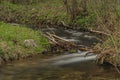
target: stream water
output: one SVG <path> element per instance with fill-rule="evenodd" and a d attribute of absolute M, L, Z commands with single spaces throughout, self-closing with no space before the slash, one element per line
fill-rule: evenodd
<path fill-rule="evenodd" d="M 30 58 L 24 61 L 16 61 L 12 62 L 0 67 L 0 80 L 120 80 L 120 77 L 116 70 L 112 67 L 108 66 L 104 66 L 104 67 L 99 65 L 99 66 L 95 64 L 95 59 L 96 55 L 92 54 L 90 54 L 86 57 L 84 57 L 84 56 L 86 52 L 77 51 L 79 52 L 71 54 L 70 54 L 66 52 L 58 56 L 49 57 L 51 56 L 49 55 L 43 55 Z M 87 46 L 95 44 L 98 41 L 95 35 L 91 34 L 88 32 L 83 32 L 71 30 L 66 30 L 51 28 L 41 30 L 44 32 L 53 31 L 58 35 L 62 37 L 71 41 L 73 41 L 79 45 L 82 45 Z"/>

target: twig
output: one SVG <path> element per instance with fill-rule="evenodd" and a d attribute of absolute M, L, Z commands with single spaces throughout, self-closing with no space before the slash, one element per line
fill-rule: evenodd
<path fill-rule="evenodd" d="M 52 39 L 48 36 L 44 34 L 44 36 L 48 38 L 49 39 L 51 43 L 58 44 L 54 39 Z"/>
<path fill-rule="evenodd" d="M 98 31 L 91 29 L 87 29 L 91 32 L 101 34 L 108 36 L 110 36 L 110 34 L 100 31 Z"/>
<path fill-rule="evenodd" d="M 52 34 L 52 36 L 58 39 L 68 42 L 69 42 L 71 41 L 67 40 L 55 35 L 56 34 Z"/>
<path fill-rule="evenodd" d="M 120 71 L 119 68 L 115 65 L 114 66 L 115 68 L 120 75 Z"/>

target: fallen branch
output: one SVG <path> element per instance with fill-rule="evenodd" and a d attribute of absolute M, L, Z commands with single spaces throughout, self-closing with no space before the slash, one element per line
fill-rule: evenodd
<path fill-rule="evenodd" d="M 51 37 L 55 39 L 55 38 L 63 41 L 69 42 L 69 40 L 64 39 L 54 34 L 51 34 L 47 32 L 47 34 L 51 36 Z"/>
<path fill-rule="evenodd" d="M 101 35 L 102 34 L 103 35 L 110 36 L 110 34 L 100 31 L 97 31 L 92 29 L 88 29 L 89 32 L 96 33 Z"/>
<path fill-rule="evenodd" d="M 77 50 L 75 51 L 79 50 L 83 51 L 94 52 L 92 51 L 88 48 L 84 46 L 79 46 L 75 44 L 75 43 L 68 40 L 60 37 L 52 33 L 47 32 L 47 33 L 43 35 L 46 36 L 49 40 L 50 44 L 54 46 L 54 48 L 53 46 L 54 50 L 58 50 L 59 47 L 59 50 L 67 51 L 72 50 Z M 52 48 L 52 50 L 53 50 L 53 49 Z"/>

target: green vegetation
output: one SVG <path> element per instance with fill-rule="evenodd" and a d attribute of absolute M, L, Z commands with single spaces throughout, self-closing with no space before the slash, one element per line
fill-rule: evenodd
<path fill-rule="evenodd" d="M 116 57 L 114 56 L 118 56 L 120 52 L 120 40 L 119 36 L 120 32 L 119 26 L 120 28 L 120 1 L 118 0 L 94 0 L 96 1 L 90 0 L 63 0 L 68 2 L 66 3 L 61 0 L 16 0 L 6 0 L 0 2 L 0 21 L 8 22 L 13 23 L 27 24 L 29 25 L 40 26 L 44 24 L 53 24 L 60 25 L 64 23 L 71 26 L 72 24 L 72 28 L 76 26 L 82 28 L 92 29 L 100 31 L 104 33 L 109 34 L 109 36 L 105 37 L 103 41 L 103 44 L 100 44 L 99 47 L 97 45 L 97 49 L 101 50 L 98 52 L 101 53 L 99 57 L 100 57 L 100 62 L 106 60 L 106 56 L 107 57 L 107 61 L 109 61 L 113 64 L 118 64 L 118 58 L 120 57 Z M 13 45 L 14 44 L 8 41 L 9 45 Z M 0 53 L 4 52 L 1 48 L 0 50 Z M 10 40 L 11 38 L 14 35 L 11 35 Z M 23 37 L 22 40 L 26 39 L 22 36 Z M 6 40 L 10 38 L 8 37 L 7 37 Z M 76 3 L 75 5 L 72 3 Z M 111 57 L 112 55 L 112 59 Z"/>
<path fill-rule="evenodd" d="M 105 33 L 109 34 L 110 35 L 104 38 L 105 39 L 107 40 L 103 40 L 103 43 L 99 45 L 100 53 L 99 51 L 100 56 L 99 54 L 100 62 L 103 63 L 105 61 L 110 62 L 110 63 L 115 65 L 113 66 L 120 65 L 119 61 L 120 59 L 119 55 L 120 49 L 120 44 L 119 46 L 120 39 L 119 35 L 120 29 L 119 30 L 120 26 L 120 7 L 119 3 L 120 4 L 119 0 L 98 0 L 93 2 L 92 0 L 89 0 L 87 4 L 88 6 L 88 10 L 87 10 L 90 15 L 91 13 L 94 14 L 95 18 L 95 22 L 94 20 L 93 23 L 90 23 L 95 25 L 95 29 L 96 29 Z"/>
<path fill-rule="evenodd" d="M 73 49 L 69 50 L 69 53 L 76 53 L 78 51 L 76 50 Z"/>
<path fill-rule="evenodd" d="M 10 24 L 5 24 L 7 23 L 0 22 L 0 57 L 1 55 L 4 59 L 5 57 L 5 60 L 14 59 L 18 59 L 22 57 L 27 57 L 27 56 L 36 54 L 41 53 L 44 49 L 45 48 L 49 45 L 47 39 L 39 32 L 41 31 L 35 31 L 29 28 L 25 28 L 27 27 L 16 25 L 18 26 L 14 26 Z M 25 45 L 24 41 L 29 39 L 33 39 L 35 43 L 37 46 L 38 47 L 32 46 L 25 46 Z"/>
<path fill-rule="evenodd" d="M 43 1 L 41 0 L 40 2 L 31 4 L 32 5 L 19 3 L 14 3 L 6 1 L 1 1 L 0 6 L 0 19 L 1 21 L 10 22 L 18 23 L 23 24 L 27 24 L 37 26 L 39 26 L 43 24 L 61 24 L 61 21 L 64 20 L 66 22 L 68 22 L 68 18 L 63 5 L 61 5 L 62 3 L 62 1 L 58 0 L 51 0 Z"/>
<path fill-rule="evenodd" d="M 108 35 L 104 35 L 104 39 L 102 44 L 99 44 L 95 46 L 95 49 L 99 50 L 96 52 L 99 54 L 98 57 L 98 63 L 99 61 L 102 65 L 104 62 L 108 62 L 114 65 L 115 66 L 120 66 L 120 43 L 119 45 L 120 39 L 119 33 L 120 31 L 120 1 L 118 0 L 95 0 L 97 1 L 89 0 L 76 0 L 77 2 L 77 6 L 73 6 L 72 3 L 74 3 L 69 1 L 71 0 L 68 0 L 66 6 L 70 8 L 71 9 L 68 9 L 69 12 L 72 11 L 69 15 L 72 16 L 74 16 L 73 20 L 72 20 L 74 24 L 83 28 L 92 29 L 96 30 L 105 34 L 107 34 Z M 76 13 L 78 14 L 75 14 Z"/>
<path fill-rule="evenodd" d="M 1 21 L 18 23 L 23 24 L 27 24 L 37 26 L 39 26 L 43 24 L 52 24 L 61 25 L 62 23 L 63 22 L 68 25 L 73 25 L 78 26 L 84 28 L 96 28 L 100 30 L 104 30 L 104 28 L 111 29 L 109 30 L 113 30 L 115 29 L 111 26 L 115 26 L 118 25 L 119 21 L 120 13 L 120 8 L 119 1 L 117 0 L 97 0 L 95 1 L 89 0 L 83 1 L 85 0 L 76 0 L 77 2 L 77 6 L 78 12 L 75 14 L 77 14 L 74 19 L 75 20 L 71 20 L 71 16 L 74 16 L 75 11 L 72 11 L 72 10 L 74 6 L 70 5 L 70 4 L 72 0 L 68 0 L 69 8 L 71 8 L 71 13 L 67 13 L 66 8 L 66 7 L 63 2 L 64 1 L 58 0 L 46 0 L 48 1 L 40 0 L 27 0 L 23 1 L 17 0 L 8 0 L 10 1 L 4 0 L 6 1 L 1 1 L 0 6 L 0 19 Z"/>

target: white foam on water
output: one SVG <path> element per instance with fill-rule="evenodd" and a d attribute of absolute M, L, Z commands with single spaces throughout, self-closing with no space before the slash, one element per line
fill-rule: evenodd
<path fill-rule="evenodd" d="M 97 55 L 91 55 L 93 56 L 81 57 L 76 57 L 70 58 L 66 60 L 59 60 L 53 63 L 53 65 L 63 65 L 77 62 L 82 62 L 90 60 L 95 60 L 96 56 Z"/>
<path fill-rule="evenodd" d="M 88 54 L 87 56 L 85 55 L 89 52 L 83 52 L 79 51 L 78 53 L 68 54 L 63 55 L 49 59 L 47 59 L 46 58 L 45 63 L 46 61 L 51 63 L 53 65 L 63 65 L 77 62 L 82 62 L 91 60 L 95 60 L 97 55 L 93 54 L 95 53 Z"/>

